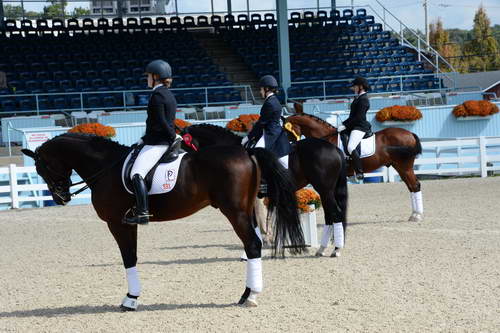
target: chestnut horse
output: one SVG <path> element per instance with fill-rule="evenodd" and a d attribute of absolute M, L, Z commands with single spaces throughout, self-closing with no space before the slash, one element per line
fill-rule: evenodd
<path fill-rule="evenodd" d="M 336 257 L 340 255 L 340 251 L 344 244 L 344 239 L 347 223 L 346 218 L 348 194 L 347 189 L 347 181 L 345 161 L 341 151 L 334 145 L 319 139 L 309 138 L 295 143 L 292 151 L 289 156 L 289 170 L 295 185 L 294 190 L 299 190 L 310 183 L 320 196 L 325 215 L 325 227 L 323 231 L 322 246 L 316 255 L 321 256 L 325 255 L 325 251 L 333 232 L 335 248 L 331 256 Z M 222 127 L 209 124 L 198 124 L 184 128 L 181 133 L 186 143 L 194 149 L 205 149 L 210 146 L 219 145 L 240 146 L 243 138 Z M 263 224 L 267 224 L 265 220 L 259 220 Z"/>
<path fill-rule="evenodd" d="M 371 172 L 383 166 L 387 167 L 392 166 L 397 171 L 411 193 L 412 213 L 408 221 L 419 222 L 423 220 L 423 207 L 422 200 L 421 185 L 416 176 L 413 169 L 415 158 L 422 153 L 422 148 L 420 140 L 416 134 L 401 128 L 388 128 L 375 133 L 376 141 L 376 150 L 374 155 L 362 159 L 362 164 L 364 172 Z M 303 136 L 323 139 L 338 146 L 338 133 L 336 128 L 324 120 L 312 115 L 308 114 L 302 112 L 302 106 L 296 102 L 295 106 L 297 113 L 286 118 L 284 124 L 285 128 L 291 133 L 290 137 L 297 139 Z M 347 172 L 350 176 L 354 174 L 353 168 L 349 167 Z"/>
<path fill-rule="evenodd" d="M 260 236 L 255 227 L 253 208 L 262 175 L 266 177 L 270 196 L 269 203 L 275 211 L 276 217 L 274 254 L 278 251 L 283 254 L 283 247 L 287 246 L 293 254 L 301 253 L 304 246 L 304 241 L 297 209 L 295 194 L 292 187 L 293 182 L 274 155 L 263 149 L 251 149 L 247 151 L 241 147 L 220 147 L 214 146 L 195 153 L 188 153 L 181 161 L 176 185 L 171 192 L 149 196 L 151 221 L 155 222 L 178 219 L 192 214 L 209 205 L 219 209 L 226 216 L 242 243 L 248 257 L 246 289 L 239 303 L 256 306 L 256 296 L 262 288 L 261 243 Z M 106 222 L 119 247 L 127 274 L 128 293 L 121 305 L 123 310 L 135 310 L 140 292 L 140 284 L 136 268 L 137 258 L 137 226 L 122 224 L 122 217 L 134 203 L 134 196 L 128 193 L 122 184 L 121 173 L 123 163 L 131 148 L 98 136 L 73 133 L 66 133 L 47 141 L 34 152 L 26 149 L 22 150 L 24 154 L 34 159 L 37 172 L 46 182 L 55 202 L 63 205 L 70 201 L 72 196 L 70 192 L 72 170 L 76 171 L 92 190 L 92 203 L 99 217 Z"/>

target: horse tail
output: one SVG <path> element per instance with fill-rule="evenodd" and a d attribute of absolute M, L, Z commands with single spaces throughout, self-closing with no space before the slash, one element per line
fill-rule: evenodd
<path fill-rule="evenodd" d="M 342 152 L 337 146 L 336 148 L 341 158 L 342 163 L 340 172 L 334 192 L 335 198 L 337 202 L 339 208 L 342 215 L 342 221 L 344 232 L 344 236 L 346 232 L 347 222 L 347 216 L 348 196 L 347 173 L 347 164 Z"/>
<path fill-rule="evenodd" d="M 422 147 L 421 142 L 419 138 L 415 133 L 410 133 L 414 136 L 415 144 L 411 146 L 391 146 L 387 147 L 388 151 L 393 154 L 398 155 L 398 157 L 406 159 L 415 157 L 418 155 L 422 154 Z"/>
<path fill-rule="evenodd" d="M 300 222 L 295 192 L 295 185 L 288 171 L 279 162 L 274 154 L 262 148 L 249 149 L 250 154 L 256 157 L 263 176 L 267 183 L 268 200 L 269 200 L 268 206 L 269 214 L 275 214 L 274 232 L 275 238 L 273 248 L 273 257 L 277 254 L 284 256 L 284 248 L 287 247 L 292 254 L 299 254 L 303 252 L 305 248 L 305 242 Z"/>

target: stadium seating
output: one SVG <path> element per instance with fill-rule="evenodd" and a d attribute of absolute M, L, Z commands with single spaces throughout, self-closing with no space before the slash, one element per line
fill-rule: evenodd
<path fill-rule="evenodd" d="M 236 101 L 241 100 L 240 93 L 229 86 L 233 84 L 208 55 L 189 29 L 195 27 L 213 27 L 219 36 L 240 55 L 246 64 L 258 77 L 270 73 L 278 77 L 276 19 L 273 13 L 259 14 L 255 13 L 250 15 L 201 16 L 143 18 L 84 19 L 20 21 L 6 20 L 0 39 L 3 50 L 0 54 L 0 70 L 5 71 L 10 86 L 19 94 L 70 93 L 104 91 L 139 90 L 146 88 L 143 73 L 144 66 L 153 59 L 162 58 L 170 62 L 174 71 L 174 88 L 195 88 L 228 86 L 228 88 L 209 90 L 209 103 Z M 413 75 L 402 80 L 402 90 L 426 90 L 439 88 L 439 80 L 432 76 L 422 76 L 432 72 L 387 31 L 364 9 L 342 11 L 292 12 L 289 22 L 292 82 L 350 79 L 358 74 L 368 78 L 375 92 L 401 90 L 401 80 L 383 76 Z M 290 97 L 320 97 L 325 93 L 330 96 L 348 94 L 349 91 L 343 82 L 313 83 L 294 84 L 288 92 Z M 38 106 L 54 109 L 80 108 L 79 94 L 65 95 L 40 95 Z M 94 94 L 86 96 L 84 103 L 86 107 L 120 107 L 124 101 L 117 95 Z M 24 110 L 34 107 L 33 98 L 21 96 L 13 98 L 0 98 L 0 108 L 7 111 Z M 177 90 L 176 94 L 179 104 L 201 104 L 206 101 L 200 90 Z M 145 105 L 144 93 L 132 92 L 125 104 L 139 106 Z"/>

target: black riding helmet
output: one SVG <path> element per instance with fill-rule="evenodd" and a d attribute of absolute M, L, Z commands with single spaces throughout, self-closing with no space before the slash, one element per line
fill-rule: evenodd
<path fill-rule="evenodd" d="M 354 87 L 352 86 L 358 85 L 362 86 L 365 91 L 368 91 L 370 88 L 370 86 L 368 82 L 365 78 L 361 77 L 357 77 L 350 83 L 349 87 Z"/>
<path fill-rule="evenodd" d="M 172 71 L 171 67 L 166 61 L 162 60 L 154 60 L 149 63 L 146 67 L 145 73 L 157 74 L 158 75 L 160 79 L 165 79 L 172 78 Z"/>
<path fill-rule="evenodd" d="M 259 87 L 266 88 L 274 88 L 274 89 L 278 88 L 278 83 L 274 76 L 270 75 L 266 75 L 262 77 L 259 82 Z"/>

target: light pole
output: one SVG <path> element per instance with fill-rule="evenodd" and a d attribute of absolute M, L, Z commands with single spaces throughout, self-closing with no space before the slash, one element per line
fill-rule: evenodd
<path fill-rule="evenodd" d="M 427 45 L 426 48 L 428 49 L 430 44 L 429 43 L 430 39 L 430 35 L 428 21 L 428 0 L 424 0 L 423 7 L 424 5 L 425 17 L 425 29 L 426 41 Z"/>

